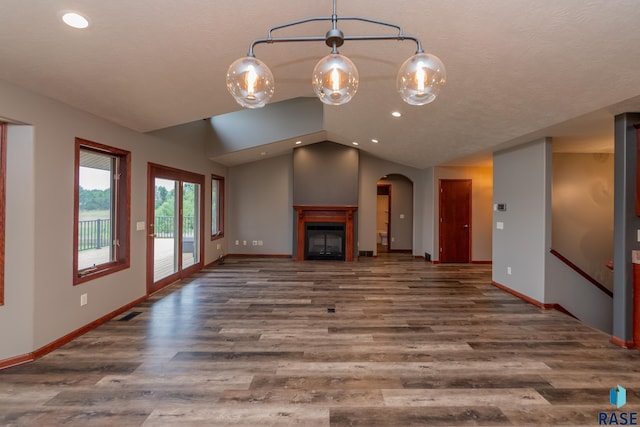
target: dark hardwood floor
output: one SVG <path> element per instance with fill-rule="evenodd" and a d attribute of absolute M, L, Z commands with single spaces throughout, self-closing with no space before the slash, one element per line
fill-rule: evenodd
<path fill-rule="evenodd" d="M 296 262 L 284 259 L 256 259 L 228 258 L 224 265 L 212 267 L 157 294 L 145 302 L 35 362 L 0 371 L 0 426 L 291 426 L 554 425 L 598 425 L 598 412 L 617 410 L 609 402 L 609 390 L 619 384 L 627 389 L 628 404 L 619 411 L 637 411 L 640 406 L 640 356 L 637 351 L 618 348 L 609 342 L 610 337 L 556 311 L 543 311 L 491 286 L 491 265 L 432 265 L 405 255 L 393 254 L 354 262 Z"/>

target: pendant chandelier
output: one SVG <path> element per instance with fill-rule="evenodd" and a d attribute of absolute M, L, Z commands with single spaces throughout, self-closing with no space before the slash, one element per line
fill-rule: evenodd
<path fill-rule="evenodd" d="M 333 0 L 333 15 L 326 17 L 311 17 L 279 25 L 269 29 L 267 37 L 251 42 L 247 56 L 237 60 L 230 65 L 226 77 L 227 88 L 238 104 L 246 108 L 263 108 L 273 95 L 275 90 L 275 84 L 273 74 L 264 62 L 257 59 L 254 54 L 254 47 L 259 44 L 269 43 L 324 41 L 331 49 L 331 53 L 320 60 L 315 66 L 312 76 L 312 84 L 314 92 L 323 103 L 330 105 L 341 105 L 350 101 L 357 91 L 359 80 L 357 68 L 351 60 L 338 52 L 338 48 L 347 40 L 413 40 L 417 46 L 416 53 L 405 61 L 400 68 L 396 80 L 397 90 L 404 101 L 411 105 L 424 105 L 434 101 L 446 80 L 446 72 L 443 63 L 435 55 L 424 53 L 421 42 L 418 38 L 404 34 L 402 28 L 395 24 L 359 17 L 338 17 L 336 12 L 337 8 L 337 0 Z M 330 21 L 332 26 L 325 36 L 276 37 L 271 34 L 277 30 L 315 21 Z M 339 21 L 359 21 L 396 29 L 396 34 L 381 35 L 345 36 L 338 26 Z"/>

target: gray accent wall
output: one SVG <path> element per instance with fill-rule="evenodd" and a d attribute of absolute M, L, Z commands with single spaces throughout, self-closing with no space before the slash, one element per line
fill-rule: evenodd
<path fill-rule="evenodd" d="M 229 169 L 229 190 L 228 199 L 230 219 L 230 226 L 228 238 L 229 254 L 254 254 L 291 255 L 293 235 L 292 226 L 293 217 L 292 204 L 292 154 L 273 158 L 234 167 Z M 252 245 L 255 240 L 263 245 Z"/>
<path fill-rule="evenodd" d="M 293 205 L 339 206 L 358 205 L 359 167 L 359 150 L 339 144 L 328 142 L 323 142 L 296 148 L 293 154 Z"/>
<path fill-rule="evenodd" d="M 549 139 L 542 139 L 519 147 L 495 153 L 493 159 L 493 203 L 506 203 L 508 209 L 504 212 L 493 211 L 493 240 L 492 253 L 493 267 L 492 280 L 541 303 L 545 303 L 545 269 L 546 255 L 550 248 L 551 232 L 551 143 Z M 503 229 L 497 229 L 497 222 L 503 223 Z"/>

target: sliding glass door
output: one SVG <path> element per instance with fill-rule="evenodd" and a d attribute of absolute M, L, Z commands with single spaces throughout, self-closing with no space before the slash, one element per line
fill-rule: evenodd
<path fill-rule="evenodd" d="M 202 267 L 203 217 L 203 198 L 204 176 L 157 165 L 149 164 L 148 208 L 147 217 L 148 229 L 147 250 L 147 272 L 148 292 L 152 293 L 173 282 L 192 273 Z"/>

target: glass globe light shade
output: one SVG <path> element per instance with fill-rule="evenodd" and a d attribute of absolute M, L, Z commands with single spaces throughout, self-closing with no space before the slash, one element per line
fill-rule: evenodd
<path fill-rule="evenodd" d="M 237 103 L 246 108 L 263 108 L 273 95 L 275 90 L 275 85 L 273 76 L 269 68 L 261 61 L 253 57 L 245 57 L 237 60 L 231 64 L 227 72 L 226 79 L 227 88 L 230 93 L 235 99 Z"/>
<path fill-rule="evenodd" d="M 404 101 L 411 105 L 425 105 L 435 100 L 446 81 L 446 71 L 444 66 L 440 59 L 434 55 L 430 54 L 420 53 L 409 58 L 404 62 L 399 71 L 397 77 L 397 89 Z"/>
<path fill-rule="evenodd" d="M 358 87 L 359 77 L 357 69 L 350 59 L 342 55 L 336 53 L 332 53 L 321 59 L 316 65 L 313 72 L 312 83 L 314 91 L 318 97 L 323 103 L 331 105 L 341 105 L 350 101 L 355 94 Z"/>

